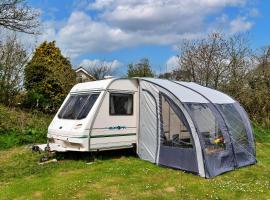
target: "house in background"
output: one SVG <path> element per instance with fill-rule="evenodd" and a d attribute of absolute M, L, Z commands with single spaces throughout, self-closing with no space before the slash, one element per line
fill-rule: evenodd
<path fill-rule="evenodd" d="M 76 81 L 79 83 L 86 82 L 95 81 L 96 79 L 85 69 L 81 66 L 79 67 L 75 70 L 76 74 Z"/>

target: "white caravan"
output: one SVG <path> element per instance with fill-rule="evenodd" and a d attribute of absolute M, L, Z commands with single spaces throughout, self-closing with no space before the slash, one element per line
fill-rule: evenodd
<path fill-rule="evenodd" d="M 51 150 L 62 151 L 92 151 L 125 148 L 133 147 L 137 143 L 138 111 L 138 81 L 136 80 L 121 79 L 117 81 L 113 79 L 105 79 L 107 80 L 96 81 L 77 84 L 73 87 L 48 128 L 48 139 Z"/>
<path fill-rule="evenodd" d="M 256 163 L 254 139 L 251 125 L 246 113 L 239 103 L 224 93 L 193 83 L 150 78 L 135 78 L 133 79 L 109 79 L 78 84 L 73 87 L 49 126 L 48 131 L 48 146 L 50 151 L 100 151 L 105 150 L 136 147 L 137 153 L 140 158 L 157 164 L 190 171 L 204 177 L 212 177 L 227 171 L 240 167 Z"/>

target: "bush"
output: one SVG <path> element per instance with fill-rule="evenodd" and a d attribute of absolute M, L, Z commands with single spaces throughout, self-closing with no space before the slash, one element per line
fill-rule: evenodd
<path fill-rule="evenodd" d="M 51 116 L 43 114 L 38 111 L 34 111 L 31 113 L 26 112 L 19 109 L 6 107 L 0 104 L 0 149 L 4 149 L 9 148 L 13 146 L 17 146 L 26 144 L 41 143 L 45 143 L 46 141 L 47 128 L 52 118 Z"/>

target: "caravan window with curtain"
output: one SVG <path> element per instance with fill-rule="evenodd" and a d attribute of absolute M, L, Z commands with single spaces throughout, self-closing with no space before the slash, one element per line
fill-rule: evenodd
<path fill-rule="evenodd" d="M 110 115 L 132 115 L 133 113 L 133 94 L 115 93 L 111 93 L 110 96 Z"/>

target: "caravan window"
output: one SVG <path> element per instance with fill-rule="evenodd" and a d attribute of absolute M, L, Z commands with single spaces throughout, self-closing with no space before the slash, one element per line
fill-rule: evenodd
<path fill-rule="evenodd" d="M 85 94 L 71 95 L 63 107 L 58 115 L 59 118 L 64 119 L 82 119 L 86 117 L 87 116 L 98 97 L 99 95 L 99 93 L 94 93 L 96 94 Z"/>
<path fill-rule="evenodd" d="M 133 94 L 115 93 L 111 93 L 110 96 L 110 115 L 132 115 L 133 113 Z"/>

